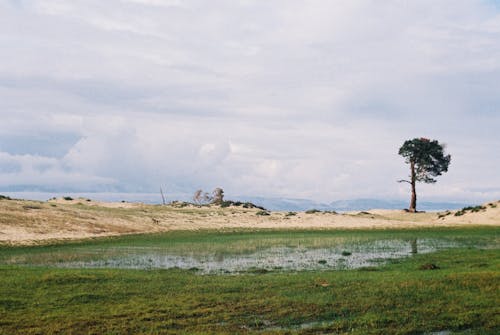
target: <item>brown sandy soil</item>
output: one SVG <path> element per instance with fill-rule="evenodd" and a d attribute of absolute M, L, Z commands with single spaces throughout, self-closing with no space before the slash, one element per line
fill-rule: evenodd
<path fill-rule="evenodd" d="M 341 214 L 323 212 L 311 214 L 300 212 L 289 216 L 286 212 L 273 212 L 268 216 L 256 215 L 261 210 L 253 208 L 208 206 L 200 207 L 191 205 L 183 207 L 176 205 L 148 205 L 140 203 L 106 203 L 82 199 L 70 200 L 58 199 L 45 202 L 22 200 L 4 200 L 0 201 L 0 244 L 37 244 L 55 240 L 76 239 L 127 234 L 160 232 L 174 230 L 223 229 L 229 228 L 320 229 L 398 228 L 476 225 L 500 225 L 500 200 L 483 204 L 484 209 L 475 212 L 467 211 L 461 215 L 455 215 L 456 211 L 420 213 L 410 213 L 399 210 L 374 210 Z"/>

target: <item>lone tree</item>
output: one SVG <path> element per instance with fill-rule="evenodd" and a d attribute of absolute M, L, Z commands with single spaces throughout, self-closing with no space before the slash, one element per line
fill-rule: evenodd
<path fill-rule="evenodd" d="M 221 205 L 223 201 L 224 193 L 223 189 L 218 187 L 214 189 L 215 190 L 211 193 L 213 194 L 212 199 L 212 203 L 214 204 Z"/>
<path fill-rule="evenodd" d="M 448 172 L 448 167 L 452 156 L 444 154 L 444 145 L 440 144 L 437 140 L 432 140 L 425 138 L 413 138 L 415 139 L 405 141 L 399 150 L 399 155 L 405 157 L 405 162 L 410 165 L 410 180 L 400 180 L 397 182 L 405 182 L 410 184 L 412 193 L 409 211 L 412 212 L 416 212 L 416 204 L 417 200 L 416 189 L 416 182 L 435 183 L 436 181 L 433 177 L 439 176 L 444 172 Z"/>

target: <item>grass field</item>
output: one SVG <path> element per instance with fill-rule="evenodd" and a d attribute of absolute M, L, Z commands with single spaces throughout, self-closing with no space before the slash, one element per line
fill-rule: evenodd
<path fill-rule="evenodd" d="M 499 227 L 472 227 L 468 228 L 439 228 L 395 230 L 266 231 L 262 230 L 178 232 L 99 239 L 81 242 L 34 247 L 0 247 L 0 334 L 233 334 L 238 333 L 293 334 L 343 333 L 356 334 L 498 334 L 500 330 L 500 272 Z M 450 242 L 436 251 L 394 258 L 389 261 L 353 269 L 337 270 L 329 267 L 298 270 L 252 268 L 227 274 L 202 274 L 199 269 L 159 268 L 132 269 L 116 268 L 88 268 L 84 266 L 64 269 L 58 266 L 74 259 L 89 257 L 109 257 L 111 250 L 133 247 L 140 250 L 155 250 L 182 255 L 202 254 L 247 255 L 262 249 L 285 246 L 302 250 L 331 248 L 338 252 L 348 246 L 355 256 L 354 246 L 372 241 L 391 240 L 411 241 L 415 239 Z"/>

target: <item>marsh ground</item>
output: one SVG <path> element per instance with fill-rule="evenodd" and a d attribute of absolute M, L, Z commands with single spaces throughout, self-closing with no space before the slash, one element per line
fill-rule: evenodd
<path fill-rule="evenodd" d="M 282 230 L 174 231 L 160 234 L 113 237 L 88 241 L 38 246 L 1 247 L 0 255 L 0 334 L 6 334 L 235 334 L 255 333 L 274 334 L 429 334 L 435 332 L 474 334 L 497 334 L 500 330 L 500 305 L 499 290 L 500 274 L 499 227 L 484 227 L 363 230 Z M 163 268 L 128 269 L 112 267 L 90 268 L 83 266 L 62 269 L 58 264 L 70 261 L 59 255 L 80 255 L 92 250 L 110 251 L 125 247 L 166 251 L 170 253 L 247 254 L 261 249 L 284 246 L 306 250 L 331 247 L 337 252 L 355 241 L 411 241 L 415 239 L 447 241 L 443 248 L 426 253 L 411 254 L 353 269 L 279 269 L 250 268 L 236 273 L 204 273 L 198 269 Z"/>
<path fill-rule="evenodd" d="M 323 212 L 305 213 L 272 212 L 267 215 L 258 215 L 260 208 L 170 205 L 164 206 L 129 203 L 102 203 L 85 199 L 66 200 L 57 199 L 46 202 L 0 199 L 0 334 L 243 334 L 247 333 L 280 334 L 494 334 L 500 333 L 499 264 L 500 202 L 492 202 L 464 211 L 433 213 L 376 210 L 340 214 Z"/>

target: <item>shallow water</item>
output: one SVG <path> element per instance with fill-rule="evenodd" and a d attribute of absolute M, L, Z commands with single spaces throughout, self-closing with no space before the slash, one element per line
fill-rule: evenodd
<path fill-rule="evenodd" d="M 439 250 L 460 247 L 460 242 L 440 239 L 415 239 L 411 240 L 395 239 L 382 239 L 380 240 L 343 240 L 338 243 L 328 243 L 331 247 L 322 243 L 316 245 L 308 243 L 264 245 L 246 249 L 218 248 L 214 250 L 198 246 L 191 249 L 141 246 L 137 247 L 125 246 L 94 247 L 90 246 L 76 247 L 69 252 L 65 250 L 32 254 L 19 254 L 0 259 L 0 263 L 75 268 L 114 268 L 137 269 L 169 269 L 174 268 L 189 269 L 201 274 L 234 274 L 246 272 L 319 270 L 339 270 L 378 266 L 390 260 L 407 257 L 417 253 L 429 253 Z"/>

